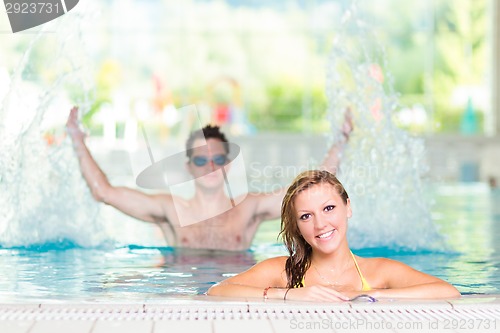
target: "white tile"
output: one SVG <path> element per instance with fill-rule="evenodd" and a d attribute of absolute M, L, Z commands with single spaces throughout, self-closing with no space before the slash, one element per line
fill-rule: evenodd
<path fill-rule="evenodd" d="M 55 320 L 44 320 L 40 321 L 37 321 L 29 333 L 69 333 L 67 332 L 76 333 L 90 333 L 93 325 L 94 321 Z"/>
<path fill-rule="evenodd" d="M 347 303 L 354 309 L 357 308 L 365 309 L 368 308 L 375 309 L 380 308 L 389 309 L 412 309 L 431 308 L 448 309 L 452 309 L 451 304 L 445 300 L 419 299 L 380 299 L 376 302 L 355 301 Z"/>
<path fill-rule="evenodd" d="M 0 311 L 8 311 L 17 310 L 17 311 L 24 310 L 28 310 L 37 309 L 41 306 L 39 304 L 33 303 L 31 304 L 0 304 Z"/>
<path fill-rule="evenodd" d="M 303 311 L 307 310 L 311 312 L 317 311 L 321 312 L 324 310 L 332 310 L 334 311 L 351 309 L 351 303 L 347 302 L 329 303 L 319 303 L 302 301 L 286 301 L 286 302 L 274 300 L 269 300 L 265 302 L 253 303 L 248 303 L 248 307 L 250 311 L 259 310 L 259 311 L 276 312 L 276 311 L 283 312 L 290 312 Z"/>
<path fill-rule="evenodd" d="M 295 318 L 291 319 L 281 319 L 271 320 L 270 322 L 275 332 L 284 333 L 298 333 L 302 332 L 313 333 L 323 333 L 334 332 L 330 327 L 330 323 L 321 319 L 310 320 L 298 319 Z"/>
<path fill-rule="evenodd" d="M 28 321 L 7 320 L 3 321 L 0 321 L 0 332 L 11 333 L 27 333 L 29 329 L 33 326 L 34 322 L 32 321 Z"/>
<path fill-rule="evenodd" d="M 157 333 L 184 332 L 188 333 L 192 332 L 201 333 L 213 333 L 212 325 L 212 321 L 205 320 L 195 321 L 166 320 L 164 321 L 155 321 L 153 333 Z"/>
<path fill-rule="evenodd" d="M 104 311 L 114 311 L 118 310 L 125 311 L 142 311 L 144 304 L 90 304 L 81 303 L 83 304 L 41 304 L 40 309 L 51 311 L 70 311 L 68 310 L 77 311 L 82 311 L 92 309 Z"/>
<path fill-rule="evenodd" d="M 118 321 L 97 321 L 91 333 L 151 333 L 153 328 L 153 321 L 134 321 L 120 320 Z"/>
<path fill-rule="evenodd" d="M 454 306 L 466 306 L 470 305 L 475 306 L 481 306 L 492 307 L 500 305 L 500 295 L 466 295 L 459 298 L 453 299 L 447 301 Z"/>
<path fill-rule="evenodd" d="M 214 333 L 257 333 L 274 333 L 274 332 L 269 320 L 265 319 L 260 320 L 217 320 L 213 321 Z"/>

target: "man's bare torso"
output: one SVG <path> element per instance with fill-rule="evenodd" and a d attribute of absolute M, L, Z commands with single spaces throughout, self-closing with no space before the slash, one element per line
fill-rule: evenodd
<path fill-rule="evenodd" d="M 159 224 L 160 225 L 169 245 L 179 247 L 229 250 L 234 251 L 245 250 L 249 248 L 260 222 L 269 218 L 269 216 L 261 215 L 260 216 L 255 213 L 256 197 L 249 194 L 241 203 L 219 215 L 187 226 L 182 226 L 179 216 L 187 213 L 176 214 L 171 208 L 166 210 L 169 220 Z M 185 209 L 191 209 L 193 214 L 196 214 L 196 208 L 187 206 Z M 173 231 L 176 235 L 171 235 Z"/>

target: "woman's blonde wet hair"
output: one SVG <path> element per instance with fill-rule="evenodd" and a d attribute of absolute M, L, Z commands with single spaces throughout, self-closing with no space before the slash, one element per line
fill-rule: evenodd
<path fill-rule="evenodd" d="M 343 186 L 334 174 L 324 170 L 310 170 L 301 173 L 296 177 L 288 189 L 283 200 L 281 210 L 281 229 L 280 234 L 289 253 L 289 258 L 287 259 L 285 268 L 288 282 L 287 288 L 303 287 L 302 281 L 306 271 L 309 270 L 312 251 L 311 247 L 304 239 L 299 230 L 297 222 L 298 219 L 295 207 L 295 198 L 303 191 L 319 184 L 330 184 L 336 189 L 346 205 L 349 197 Z"/>

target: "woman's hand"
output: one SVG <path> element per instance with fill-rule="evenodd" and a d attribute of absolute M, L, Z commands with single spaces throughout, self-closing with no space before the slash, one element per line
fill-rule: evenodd
<path fill-rule="evenodd" d="M 351 298 L 344 292 L 338 291 L 331 287 L 327 286 L 317 285 L 312 286 L 300 288 L 293 288 L 289 290 L 286 296 L 286 300 L 305 301 L 333 302 L 338 302 L 347 301 Z"/>

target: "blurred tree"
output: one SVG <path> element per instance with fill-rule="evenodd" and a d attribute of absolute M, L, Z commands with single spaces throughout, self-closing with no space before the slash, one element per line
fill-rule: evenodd
<path fill-rule="evenodd" d="M 401 106 L 423 105 L 429 114 L 428 122 L 417 126 L 407 127 L 416 131 L 458 132 L 460 125 L 460 117 L 466 108 L 468 96 L 460 92 L 465 91 L 472 94 L 473 87 L 484 87 L 488 63 L 486 57 L 488 42 L 487 38 L 488 0 L 460 0 L 454 1 L 442 0 L 407 3 L 389 0 L 368 4 L 363 12 L 374 22 L 381 36 L 381 41 L 386 47 L 389 71 L 392 75 L 395 91 L 399 92 Z M 481 113 L 485 111 L 476 105 L 475 111 Z M 481 125 L 484 115 L 480 114 L 478 117 Z M 391 11 L 383 10 L 390 6 Z M 462 98 L 454 100 L 457 95 Z"/>
<path fill-rule="evenodd" d="M 487 8 L 487 1 L 481 0 L 460 0 L 452 2 L 441 0 L 435 3 L 436 20 L 435 29 L 435 68 L 433 77 L 435 112 L 435 121 L 442 126 L 440 130 L 458 132 L 460 122 L 455 122 L 452 127 L 446 124 L 446 119 L 453 115 L 455 119 L 465 111 L 469 97 L 473 97 L 472 87 L 483 86 L 488 64 L 486 55 L 488 42 L 486 38 L 488 25 Z M 453 101 L 452 97 L 461 86 L 463 88 L 459 101 Z M 475 103 L 475 111 L 484 114 L 485 110 L 480 110 Z M 484 128 L 480 122 L 480 128 Z"/>
<path fill-rule="evenodd" d="M 146 2 L 135 0 L 125 3 L 115 0 L 100 3 L 103 14 L 92 23 L 92 54 L 97 72 L 91 109 L 84 120 L 90 124 L 90 118 L 111 98 L 111 92 L 117 85 L 134 100 L 151 100 L 154 93 L 151 78 L 154 73 L 160 75 L 171 88 L 173 101 L 177 107 L 209 100 L 214 97 L 207 95 L 210 82 L 222 76 L 232 76 L 241 86 L 242 108 L 255 127 L 260 130 L 303 131 L 327 131 L 324 120 L 326 106 L 324 93 L 325 69 L 332 35 L 349 0 L 294 1 L 175 1 L 167 0 Z M 396 0 L 357 0 L 359 8 L 380 37 L 380 43 L 385 46 L 389 79 L 400 96 L 400 106 L 422 105 L 429 115 L 428 123 L 410 128 L 416 131 L 458 131 L 461 113 L 465 110 L 468 96 L 463 92 L 463 100 L 454 100 L 460 87 L 466 91 L 468 87 L 484 87 L 488 63 L 485 59 L 488 48 L 487 29 L 489 0 L 426 0 L 415 2 L 407 2 Z M 48 36 L 45 42 L 37 44 L 33 51 L 32 62 L 27 66 L 24 78 L 41 85 L 51 82 L 54 71 L 45 61 L 53 55 L 53 43 Z M 31 36 L 21 36 L 5 41 L 6 36 L 0 36 L 3 56 L 0 64 L 12 68 L 31 40 Z M 478 103 L 473 97 L 473 104 L 481 127 L 485 106 Z M 72 87 L 69 96 L 77 100 L 83 98 L 76 87 Z M 111 57 L 115 67 L 123 69 L 118 76 L 108 63 Z"/>

